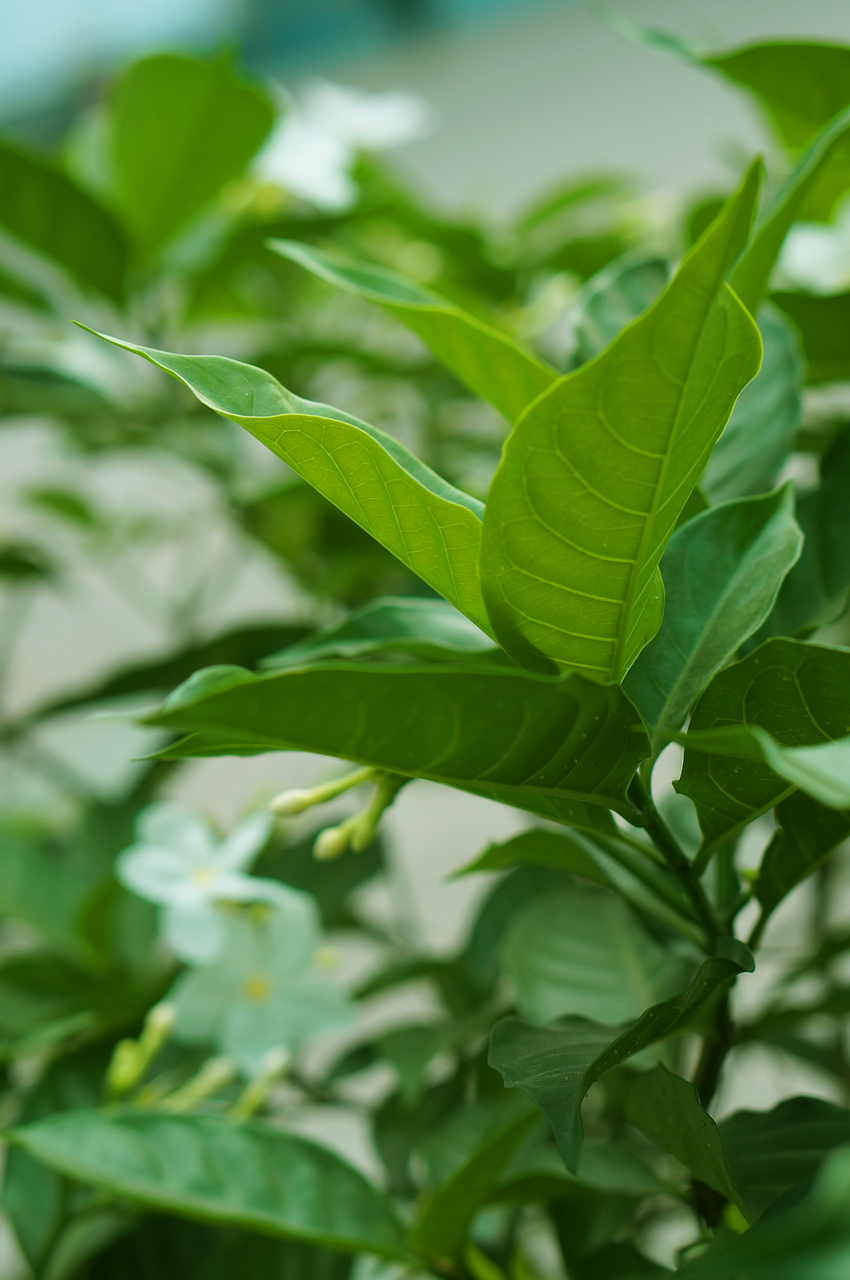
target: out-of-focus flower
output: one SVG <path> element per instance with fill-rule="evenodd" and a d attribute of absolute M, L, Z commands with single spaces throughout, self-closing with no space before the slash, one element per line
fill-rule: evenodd
<path fill-rule="evenodd" d="M 303 896 L 277 882 L 247 875 L 246 871 L 268 839 L 273 819 L 266 812 L 255 814 L 240 822 L 223 841 L 217 841 L 210 827 L 199 817 L 165 801 L 147 807 L 138 818 L 136 842 L 120 854 L 116 863 L 116 877 L 130 891 L 160 906 L 160 933 L 178 958 L 197 964 L 214 960 L 225 940 L 224 916 L 218 904 L 225 902 L 270 902 L 285 905 Z"/>
<path fill-rule="evenodd" d="M 350 172 L 360 150 L 375 150 L 400 144 L 422 135 L 428 124 L 427 106 L 415 95 L 402 91 L 372 94 L 316 79 L 304 88 L 299 102 L 290 101 L 283 117 L 255 162 L 255 172 L 261 180 L 278 185 L 329 212 L 343 211 L 356 201 L 358 190 Z"/>
<path fill-rule="evenodd" d="M 272 1050 L 294 1051 L 304 1040 L 351 1022 L 351 1005 L 346 995 L 312 969 L 312 961 L 319 937 L 316 908 L 308 895 L 300 895 L 286 906 L 269 906 L 228 916 L 226 945 L 214 963 L 182 974 L 167 997 L 177 1007 L 175 1038 L 187 1043 L 212 1042 L 250 1077 L 257 1077 Z"/>

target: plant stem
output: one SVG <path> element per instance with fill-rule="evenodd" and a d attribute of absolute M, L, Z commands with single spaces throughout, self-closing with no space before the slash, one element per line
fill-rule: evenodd
<path fill-rule="evenodd" d="M 702 1107 L 707 1107 L 716 1092 L 720 1072 L 726 1057 L 734 1042 L 734 1030 L 729 1011 L 729 996 L 727 992 L 717 1010 L 714 1022 L 713 1034 L 705 1036 L 693 1080 Z"/>

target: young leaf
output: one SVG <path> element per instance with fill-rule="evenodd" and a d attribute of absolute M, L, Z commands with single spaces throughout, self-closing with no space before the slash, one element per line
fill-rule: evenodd
<path fill-rule="evenodd" d="M 271 100 L 261 87 L 241 81 L 233 72 L 228 54 L 209 59 L 166 54 L 135 61 L 115 82 L 108 101 L 116 198 L 127 225 L 144 253 L 152 252 L 212 200 L 224 184 L 240 176 L 274 124 L 275 110 Z"/>
<path fill-rule="evenodd" d="M 370 665 L 328 661 L 316 667 L 255 677 L 239 668 L 216 668 L 198 674 L 176 691 L 150 723 L 199 733 L 201 739 L 185 743 L 185 754 L 308 750 L 414 777 L 424 777 L 521 807 L 581 827 L 609 830 L 597 805 L 636 817 L 626 793 L 632 776 L 647 750 L 646 734 L 635 723 L 635 713 L 618 688 L 603 689 L 578 677 L 552 679 L 496 667 L 472 667 Z"/>
<path fill-rule="evenodd" d="M 603 889 L 566 883 L 560 891 L 532 902 L 514 916 L 496 955 L 502 972 L 512 979 L 520 1015 L 540 1024 L 564 1015 L 577 1015 L 613 1024 L 638 1017 L 645 1008 L 677 992 L 683 977 L 682 963 L 653 940 L 619 896 Z"/>
<path fill-rule="evenodd" d="M 477 562 L 481 536 L 482 504 L 448 484 L 389 436 L 336 409 L 300 399 L 286 390 L 266 371 L 222 357 L 172 355 L 97 334 L 116 345 L 140 355 L 184 383 L 209 408 L 244 427 L 301 476 L 483 630 L 490 632 L 478 581 Z"/>
<path fill-rule="evenodd" d="M 778 292 L 771 295 L 771 300 L 791 321 L 799 333 L 807 367 L 807 383 L 812 384 L 848 380 L 850 376 L 850 350 L 846 341 L 846 335 L 850 321 L 850 293 L 846 292 L 827 296 L 802 292 Z"/>
<path fill-rule="evenodd" d="M 499 1071 L 507 1087 L 524 1089 L 551 1123 L 558 1149 L 568 1169 L 575 1174 L 583 1138 L 580 1104 L 593 1083 L 603 1074 L 653 1043 L 685 1031 L 695 1011 L 711 996 L 727 987 L 741 970 L 734 961 L 714 957 L 703 963 L 689 986 L 675 996 L 646 1010 L 636 1023 L 619 1031 L 576 1017 L 563 1018 L 547 1027 L 538 1027 L 512 1016 L 497 1022 L 491 1036 L 489 1063 Z"/>
<path fill-rule="evenodd" d="M 808 790 L 813 769 L 820 770 L 819 756 L 795 755 L 795 749 L 846 737 L 850 732 L 850 651 L 776 638 L 715 676 L 695 707 L 691 719 L 682 774 L 674 788 L 695 802 L 703 835 L 703 858 L 759 815 L 783 801 L 804 779 Z M 828 786 L 832 755 L 825 764 L 826 774 L 817 785 Z M 767 737 L 751 732 L 754 726 L 776 739 L 773 746 Z M 784 777 L 763 761 L 767 759 L 783 769 Z M 700 745 L 699 734 L 714 730 Z M 741 758 L 749 761 L 742 769 Z"/>
<path fill-rule="evenodd" d="M 758 371 L 761 344 L 753 321 L 723 281 L 746 242 L 758 189 L 759 171 L 754 167 L 719 218 L 685 259 L 675 278 L 650 310 L 621 334 L 603 355 L 557 382 L 529 408 L 508 440 L 490 492 L 484 522 L 481 562 L 482 588 L 495 635 L 511 656 L 525 667 L 548 672 L 573 668 L 602 683 L 620 680 L 657 629 L 663 609 L 663 590 L 658 565 L 667 541 L 744 384 Z"/>
<path fill-rule="evenodd" d="M 39 157 L 8 143 L 0 143 L 0 225 L 21 241 L 58 262 L 84 287 L 91 287 L 118 303 L 123 295 L 128 250 L 125 236 L 113 216 L 73 183 L 70 178 Z"/>
<path fill-rule="evenodd" d="M 407 1241 L 412 1248 L 430 1258 L 443 1262 L 458 1258 L 465 1243 L 470 1225 L 476 1212 L 488 1199 L 505 1166 L 521 1141 L 538 1118 L 537 1111 L 531 1110 L 506 1124 L 496 1133 L 487 1137 L 469 1159 L 433 1193 L 411 1230 Z"/>
<path fill-rule="evenodd" d="M 782 1194 L 794 1185 L 815 1175 L 829 1152 L 836 1147 L 850 1144 L 850 1111 L 820 1098 L 801 1096 L 787 1099 L 769 1111 L 740 1111 L 723 1120 L 719 1127 L 723 1145 L 736 1178 L 756 1212 L 761 1213 Z"/>
<path fill-rule="evenodd" d="M 730 418 L 707 463 L 700 485 L 710 501 L 714 503 L 765 491 L 773 485 L 789 455 L 802 414 L 802 388 L 804 371 L 798 335 L 781 314 L 769 306 L 761 306 L 757 317 L 763 344 L 763 361 L 757 377 L 742 391 Z"/>
<path fill-rule="evenodd" d="M 352 611 L 340 623 L 330 624 L 264 659 L 261 667 L 274 670 L 304 665 L 326 658 L 354 659 L 373 655 L 405 653 L 424 660 L 457 663 L 467 658 L 479 663 L 484 655 L 496 657 L 508 665 L 511 661 L 497 649 L 490 638 L 445 601 L 412 597 L 383 597 Z"/>
<path fill-rule="evenodd" d="M 693 1084 L 670 1072 L 661 1064 L 650 1071 L 630 1075 L 624 1091 L 625 1114 L 627 1121 L 675 1157 L 700 1181 L 706 1184 L 735 1204 L 747 1220 L 752 1220 L 753 1213 L 735 1178 L 717 1125 L 701 1105 Z"/>
<path fill-rule="evenodd" d="M 802 537 L 793 515 L 794 491 L 790 484 L 772 494 L 723 504 L 698 515 L 674 533 L 661 564 L 667 604 L 659 631 L 631 668 L 624 686 L 646 724 L 662 732 L 678 730 L 699 693 L 770 613 L 783 579 L 800 554 Z"/>
<path fill-rule="evenodd" d="M 5 1139 L 69 1178 L 96 1186 L 109 1195 L 171 1213 L 303 1240 L 342 1251 L 363 1251 L 409 1262 L 402 1230 L 387 1202 L 356 1170 L 325 1148 L 257 1121 L 238 1125 L 219 1115 L 166 1115 L 127 1110 L 64 1112 L 7 1132 Z"/>
<path fill-rule="evenodd" d="M 512 424 L 528 405 L 554 382 L 558 373 L 512 340 L 411 279 L 381 267 L 345 259 L 296 241 L 271 240 L 268 247 L 324 280 L 382 306 L 421 337 L 428 347 L 473 393 L 491 404 Z"/>

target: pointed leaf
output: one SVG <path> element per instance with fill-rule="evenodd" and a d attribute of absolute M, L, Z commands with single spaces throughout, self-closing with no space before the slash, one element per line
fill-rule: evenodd
<path fill-rule="evenodd" d="M 345 1251 L 363 1251 L 408 1261 L 400 1226 L 385 1199 L 361 1174 L 328 1149 L 257 1121 L 238 1125 L 219 1115 L 166 1115 L 127 1110 L 65 1112 L 5 1133 L 5 1139 L 71 1179 L 94 1185 L 110 1195 L 166 1212 L 303 1240 Z"/>
<path fill-rule="evenodd" d="M 746 241 L 758 188 L 758 170 L 753 168 L 736 196 L 687 257 L 669 287 L 645 315 L 624 330 L 604 354 L 556 383 L 525 414 L 508 440 L 487 501 L 482 548 L 482 587 L 496 638 L 518 663 L 535 670 L 575 669 L 600 682 L 620 681 L 660 624 L 664 592 L 657 564 L 741 389 L 757 373 L 761 346 L 755 324 L 723 281 Z"/>
<path fill-rule="evenodd" d="M 714 1121 L 701 1105 L 693 1084 L 670 1072 L 662 1065 L 658 1065 L 652 1071 L 630 1075 L 624 1091 L 626 1120 L 671 1154 L 698 1179 L 734 1203 L 749 1222 L 754 1214 L 733 1175 L 721 1135 Z"/>
<path fill-rule="evenodd" d="M 689 986 L 670 999 L 647 1010 L 634 1024 L 623 1029 L 608 1027 L 576 1017 L 563 1018 L 547 1027 L 538 1027 L 512 1016 L 497 1022 L 491 1036 L 489 1063 L 500 1072 L 506 1086 L 525 1090 L 552 1125 L 558 1150 L 569 1170 L 575 1174 L 582 1141 L 581 1102 L 593 1083 L 604 1073 L 655 1042 L 686 1031 L 694 1012 L 710 997 L 729 985 L 741 969 L 735 962 L 713 957 L 703 963 Z"/>
<path fill-rule="evenodd" d="M 150 723 L 200 733 L 213 735 L 212 754 L 304 749 L 454 786 L 582 827 L 609 830 L 597 805 L 637 817 L 625 792 L 647 748 L 646 734 L 635 725 L 635 713 L 618 688 L 603 689 L 577 677 L 555 679 L 495 668 L 355 664 L 330 661 L 317 667 L 256 677 L 239 668 L 216 668 L 199 673 L 175 693 Z M 186 754 L 197 754 L 193 739 L 188 740 Z"/>
<path fill-rule="evenodd" d="M 578 875 L 602 885 L 609 885 L 608 878 L 596 859 L 596 849 L 576 832 L 563 833 L 544 828 L 531 828 L 504 842 L 490 844 L 480 856 L 454 874 L 458 876 L 480 871 L 501 870 L 526 863 L 554 868 Z"/>
<path fill-rule="evenodd" d="M 123 72 L 113 86 L 109 100 L 109 119 L 117 203 L 132 234 L 144 252 L 151 252 L 213 199 L 224 184 L 241 175 L 274 124 L 275 106 L 261 87 L 241 81 L 234 73 L 227 54 L 209 59 L 168 54 L 138 60 Z"/>
<path fill-rule="evenodd" d="M 492 404 L 512 424 L 531 401 L 548 388 L 559 375 L 506 335 L 475 318 L 412 279 L 385 268 L 341 258 L 300 242 L 271 240 L 268 247 L 330 283 L 380 305 L 420 336 L 437 357 L 476 395 Z"/>
<path fill-rule="evenodd" d="M 799 333 L 807 366 L 807 383 L 812 384 L 850 380 L 850 349 L 846 337 L 850 321 L 850 292 L 824 296 L 802 292 L 779 292 L 771 295 L 771 301 L 790 318 Z"/>
<path fill-rule="evenodd" d="M 763 907 L 766 918 L 791 890 L 821 864 L 837 845 L 850 836 L 850 812 L 843 812 L 827 807 L 800 790 L 783 801 L 775 809 L 778 828 L 763 856 L 753 893 Z"/>
<path fill-rule="evenodd" d="M 822 776 L 813 785 L 830 788 L 834 754 L 828 755 L 822 768 L 819 755 L 798 751 L 850 735 L 850 652 L 783 639 L 770 640 L 742 661 L 718 673 L 697 703 L 691 718 L 682 774 L 675 788 L 695 802 L 704 839 L 702 852 L 705 856 L 761 814 L 783 801 L 803 781 L 810 790 L 814 770 Z M 840 758 L 844 749 L 838 743 L 833 750 Z M 714 731 L 701 742 L 699 735 Z"/>
<path fill-rule="evenodd" d="M 266 371 L 222 357 L 172 355 L 97 334 L 116 345 L 144 357 L 188 386 L 203 404 L 244 427 L 342 511 L 484 630 L 490 630 L 478 583 L 477 560 L 480 543 L 482 505 L 444 481 L 391 437 L 336 409 L 300 399 L 286 390 Z"/>
<path fill-rule="evenodd" d="M 647 724 L 662 732 L 679 729 L 697 696 L 771 611 L 783 579 L 800 554 L 802 537 L 793 515 L 794 493 L 790 484 L 772 494 L 723 504 L 698 515 L 674 533 L 661 564 L 667 602 L 661 628 L 630 670 L 624 686 Z"/>

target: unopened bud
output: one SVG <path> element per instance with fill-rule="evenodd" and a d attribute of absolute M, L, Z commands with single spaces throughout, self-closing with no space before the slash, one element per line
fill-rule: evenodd
<path fill-rule="evenodd" d="M 146 1016 L 139 1042 L 139 1049 L 145 1056 L 147 1065 L 160 1050 L 168 1039 L 175 1022 L 177 1013 L 176 1007 L 172 1004 L 167 1002 L 161 1002 L 151 1008 Z"/>
<path fill-rule="evenodd" d="M 196 1075 L 162 1102 L 163 1109 L 175 1113 L 188 1111 L 195 1103 L 205 1099 L 230 1082 L 236 1076 L 236 1069 L 229 1058 L 218 1056 L 207 1060 Z"/>
<path fill-rule="evenodd" d="M 272 800 L 269 807 L 276 816 L 283 817 L 296 815 L 313 806 L 324 803 L 367 781 L 373 776 L 374 771 L 370 766 L 355 771 L 331 782 L 308 789 L 294 789 L 283 792 Z"/>
<path fill-rule="evenodd" d="M 246 1119 L 255 1113 L 265 1102 L 271 1089 L 284 1074 L 289 1064 L 290 1055 L 283 1047 L 277 1047 L 265 1055 L 256 1078 L 248 1084 L 240 1097 L 228 1113 L 231 1119 L 238 1121 Z"/>
<path fill-rule="evenodd" d="M 337 826 L 326 828 L 318 834 L 313 849 L 314 857 L 320 861 L 336 859 L 346 852 L 349 846 L 350 832 L 355 820 L 350 819 Z"/>
<path fill-rule="evenodd" d="M 116 1099 L 129 1093 L 139 1082 L 150 1064 L 159 1052 L 168 1038 L 176 1017 L 176 1008 L 171 1004 L 163 1002 L 152 1007 L 146 1016 L 138 1042 L 127 1038 L 116 1045 L 106 1074 L 105 1089 L 107 1097 Z"/>
<path fill-rule="evenodd" d="M 141 1073 L 136 1069 L 139 1055 L 137 1042 L 131 1039 L 123 1039 L 115 1045 L 107 1070 L 105 1080 L 105 1091 L 107 1098 L 114 1099 L 120 1098 L 130 1091 L 137 1082 Z"/>

